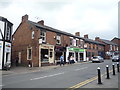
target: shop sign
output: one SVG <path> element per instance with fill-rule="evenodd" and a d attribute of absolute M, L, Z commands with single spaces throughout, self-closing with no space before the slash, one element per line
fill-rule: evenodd
<path fill-rule="evenodd" d="M 84 49 L 74 48 L 69 48 L 69 51 L 81 52 L 84 52 Z"/>
<path fill-rule="evenodd" d="M 7 52 L 11 52 L 11 45 L 7 44 L 6 43 L 5 51 Z"/>

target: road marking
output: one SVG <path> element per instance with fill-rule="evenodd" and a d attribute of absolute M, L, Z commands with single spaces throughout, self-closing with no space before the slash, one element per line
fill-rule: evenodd
<path fill-rule="evenodd" d="M 93 77 L 89 79 L 79 83 L 71 87 L 70 87 L 67 89 L 65 90 L 75 90 L 73 89 L 78 88 L 82 87 L 82 86 L 87 84 L 99 78 L 97 77 L 99 76 L 94 76 L 96 77 Z M 107 74 L 105 73 L 100 76 L 102 77 Z M 110 74 L 113 70 L 109 70 Z M 117 68 L 116 67 L 116 69 L 117 69 Z"/>
<path fill-rule="evenodd" d="M 5 85 L 0 85 L 0 87 L 1 87 Z"/>
<path fill-rule="evenodd" d="M 87 68 L 89 67 L 87 67 L 82 67 L 84 68 L 76 69 L 74 70 L 76 71 L 82 70 Z"/>
<path fill-rule="evenodd" d="M 50 77 L 51 77 L 59 75 L 64 74 L 64 72 L 60 73 L 59 73 L 46 76 L 35 78 L 29 80 L 36 80 L 45 78 Z"/>

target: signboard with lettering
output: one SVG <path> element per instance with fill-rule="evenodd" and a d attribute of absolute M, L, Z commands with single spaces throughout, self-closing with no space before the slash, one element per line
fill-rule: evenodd
<path fill-rule="evenodd" d="M 71 51 L 80 52 L 84 52 L 85 49 L 75 48 L 70 48 L 67 50 Z"/>
<path fill-rule="evenodd" d="M 11 52 L 11 44 L 9 43 L 5 43 L 5 52 Z"/>

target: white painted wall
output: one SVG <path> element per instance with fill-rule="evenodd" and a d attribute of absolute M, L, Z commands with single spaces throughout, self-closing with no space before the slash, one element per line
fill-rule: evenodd
<path fill-rule="evenodd" d="M 3 43 L 4 42 L 0 41 L 0 69 L 2 69 L 2 61 L 3 49 Z"/>

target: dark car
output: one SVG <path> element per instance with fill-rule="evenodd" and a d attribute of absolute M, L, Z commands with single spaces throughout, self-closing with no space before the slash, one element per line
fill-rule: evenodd
<path fill-rule="evenodd" d="M 118 55 L 116 55 L 112 57 L 112 61 L 115 62 L 119 62 L 120 60 L 120 56 Z"/>

